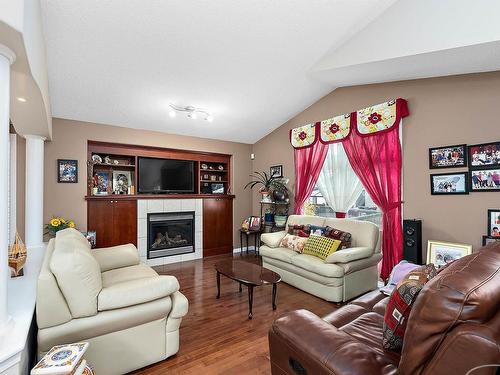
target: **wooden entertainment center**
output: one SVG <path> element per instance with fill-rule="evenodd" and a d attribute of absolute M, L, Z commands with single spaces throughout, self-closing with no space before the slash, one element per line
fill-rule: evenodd
<path fill-rule="evenodd" d="M 121 144 L 93 141 L 88 141 L 87 150 L 88 169 L 87 178 L 87 225 L 88 231 L 96 231 L 97 247 L 105 247 L 128 243 L 137 244 L 137 199 L 203 199 L 203 257 L 233 252 L 233 201 L 234 197 L 231 193 L 231 155 L 143 146 Z M 159 158 L 166 159 L 194 161 L 194 193 L 182 194 L 141 194 L 137 192 L 138 170 L 138 160 L 141 157 Z M 108 178 L 108 186 L 112 181 L 114 171 L 130 172 L 129 174 L 133 188 L 129 189 L 128 194 L 114 194 L 112 188 L 97 195 L 93 188 L 94 176 L 99 175 Z M 94 155 L 99 155 L 99 158 L 109 157 L 109 162 L 92 160 Z M 223 193 L 212 194 L 211 190 L 215 187 L 220 193 L 222 185 Z"/>

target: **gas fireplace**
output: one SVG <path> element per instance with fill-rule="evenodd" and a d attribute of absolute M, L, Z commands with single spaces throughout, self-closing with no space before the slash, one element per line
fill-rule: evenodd
<path fill-rule="evenodd" d="M 194 224 L 195 212 L 177 212 L 175 213 L 149 213 L 147 217 L 147 258 L 150 259 L 176 255 L 191 253 L 195 251 L 194 242 L 194 235 L 195 231 Z"/>

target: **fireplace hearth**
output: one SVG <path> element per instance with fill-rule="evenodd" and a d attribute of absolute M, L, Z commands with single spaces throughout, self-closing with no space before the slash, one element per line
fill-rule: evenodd
<path fill-rule="evenodd" d="M 150 259 L 190 253 L 195 252 L 194 239 L 195 230 L 194 225 L 195 212 L 176 212 L 172 213 L 149 213 L 147 216 L 147 258 Z"/>

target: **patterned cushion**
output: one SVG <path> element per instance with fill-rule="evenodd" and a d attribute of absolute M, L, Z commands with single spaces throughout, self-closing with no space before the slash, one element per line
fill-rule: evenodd
<path fill-rule="evenodd" d="M 397 285 L 391 295 L 384 315 L 383 334 L 383 348 L 396 351 L 401 351 L 403 344 L 403 340 L 408 318 L 413 304 L 424 285 L 433 277 L 437 274 L 434 264 L 429 264 L 417 268 L 407 274 Z"/>
<path fill-rule="evenodd" d="M 285 247 L 295 251 L 299 253 L 302 253 L 304 249 L 307 239 L 307 238 L 286 234 L 284 238 L 282 239 L 280 243 L 280 247 Z"/>
<path fill-rule="evenodd" d="M 310 231 L 310 226 L 308 225 L 293 225 L 289 224 L 288 227 L 288 234 L 296 236 L 305 237 L 309 237 Z"/>
<path fill-rule="evenodd" d="M 320 258 L 324 260 L 338 249 L 341 243 L 341 241 L 328 238 L 323 236 L 311 235 L 307 240 L 304 249 L 303 253 L 306 254 L 315 256 Z"/>
<path fill-rule="evenodd" d="M 329 227 L 331 226 L 326 226 L 325 236 L 336 240 L 340 240 L 341 244 L 340 248 L 343 249 L 350 248 L 351 246 L 351 233 L 345 232 L 335 228 Z"/>
<path fill-rule="evenodd" d="M 313 225 L 310 225 L 310 234 L 313 235 L 313 234 L 319 236 L 324 236 L 326 232 L 326 227 Z"/>

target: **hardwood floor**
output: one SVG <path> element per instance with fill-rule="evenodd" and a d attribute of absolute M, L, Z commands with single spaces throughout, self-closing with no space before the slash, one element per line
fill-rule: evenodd
<path fill-rule="evenodd" d="M 266 285 L 254 288 L 253 320 L 247 320 L 248 306 L 248 296 L 246 288 L 239 294 L 237 283 L 223 276 L 221 278 L 221 298 L 216 300 L 216 273 L 214 267 L 215 262 L 229 258 L 229 255 L 221 255 L 194 261 L 156 267 L 154 268 L 161 274 L 173 275 L 177 277 L 181 286 L 180 291 L 189 299 L 189 312 L 183 320 L 180 330 L 180 349 L 176 356 L 171 357 L 166 360 L 137 371 L 134 374 L 228 374 L 270 374 L 269 350 L 267 334 L 273 320 L 287 312 L 302 308 L 307 309 L 322 317 L 339 306 L 315 297 L 282 282 L 278 285 L 277 310 L 272 311 L 272 285 Z M 252 254 L 241 257 L 237 254 L 235 258 L 257 263 L 261 260 Z"/>

